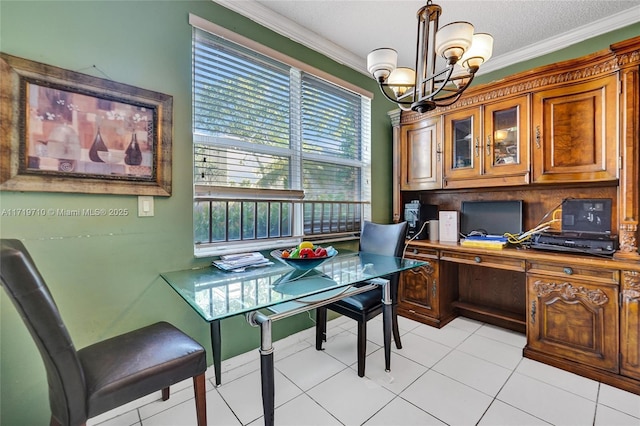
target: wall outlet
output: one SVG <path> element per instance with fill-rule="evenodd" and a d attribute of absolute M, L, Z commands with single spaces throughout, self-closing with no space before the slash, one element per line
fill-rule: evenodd
<path fill-rule="evenodd" d="M 138 217 L 150 217 L 154 216 L 154 200 L 153 196 L 138 196 Z"/>

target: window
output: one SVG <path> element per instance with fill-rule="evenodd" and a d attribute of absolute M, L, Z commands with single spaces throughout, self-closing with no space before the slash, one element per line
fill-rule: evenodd
<path fill-rule="evenodd" d="M 193 46 L 194 233 L 195 255 L 209 255 L 241 250 L 253 250 L 294 244 L 304 237 L 332 241 L 357 236 L 363 220 L 370 218 L 370 97 L 338 85 L 323 74 L 253 42 L 250 48 L 204 30 L 198 25 L 194 27 Z"/>

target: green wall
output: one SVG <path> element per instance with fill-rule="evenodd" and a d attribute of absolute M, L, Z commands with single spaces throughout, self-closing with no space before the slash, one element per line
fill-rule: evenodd
<path fill-rule="evenodd" d="M 103 78 L 105 74 L 114 81 L 173 95 L 173 194 L 170 198 L 155 197 L 155 217 L 138 218 L 136 196 L 16 192 L 0 192 L 0 236 L 23 240 L 50 287 L 72 337 L 78 348 L 125 331 L 160 320 L 172 322 L 209 348 L 209 328 L 159 277 L 160 272 L 207 264 L 210 259 L 194 259 L 192 253 L 191 29 L 187 14 L 192 13 L 226 27 L 373 92 L 377 90 L 373 80 L 266 29 L 209 1 L 2 1 L 0 5 L 0 50 L 6 53 Z M 4 291 L 0 291 L 0 425 L 47 425 L 49 416 L 47 389 L 44 367 L 34 344 Z M 391 221 L 391 133 L 386 113 L 393 106 L 376 95 L 373 105 L 373 153 L 375 173 L 373 177 L 373 220 Z M 259 347 L 259 329 L 248 326 L 242 316 L 223 321 L 223 358 Z M 97 208 L 126 208 L 131 213 L 125 217 L 16 217 L 7 215 L 5 210 L 22 208 L 70 209 Z M 306 314 L 275 323 L 273 332 L 276 339 L 313 325 Z"/>
<path fill-rule="evenodd" d="M 160 320 L 169 320 L 209 348 L 209 327 L 157 276 L 160 272 L 207 264 L 209 259 L 195 260 L 192 255 L 191 68 L 191 28 L 188 23 L 188 14 L 193 13 L 269 46 L 375 93 L 372 111 L 373 221 L 388 222 L 391 218 L 391 132 L 387 112 L 394 107 L 379 95 L 372 79 L 299 45 L 209 1 L 17 1 L 1 0 L 0 5 L 0 50 L 10 54 L 98 77 L 107 76 L 116 81 L 172 95 L 174 103 L 173 156 L 173 194 L 170 198 L 155 197 L 155 217 L 137 218 L 137 198 L 133 196 L 15 192 L 0 192 L 0 209 L 43 208 L 47 209 L 126 208 L 132 213 L 125 217 L 32 217 L 0 215 L 0 236 L 23 240 L 49 285 L 77 347 L 81 347 L 125 331 Z M 44 368 L 31 338 L 4 292 L 0 290 L 0 425 L 37 425 L 48 423 L 49 413 Z M 222 321 L 223 357 L 227 358 L 259 346 L 258 329 L 248 326 L 242 317 Z M 276 339 L 312 325 L 307 316 L 301 315 L 274 325 Z M 607 43 L 631 37 L 615 34 Z"/>

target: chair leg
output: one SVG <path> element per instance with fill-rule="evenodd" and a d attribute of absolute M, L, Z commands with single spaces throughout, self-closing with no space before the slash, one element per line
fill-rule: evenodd
<path fill-rule="evenodd" d="M 365 373 L 366 344 L 367 338 L 367 322 L 363 320 L 358 322 L 357 343 L 357 361 L 358 377 L 364 377 Z"/>
<path fill-rule="evenodd" d="M 167 387 L 162 389 L 162 401 L 165 401 L 169 399 L 170 395 L 169 387 Z"/>
<path fill-rule="evenodd" d="M 207 426 L 206 399 L 205 374 L 203 374 L 193 377 L 194 388 L 196 409 L 197 419 L 197 426 Z"/>
<path fill-rule="evenodd" d="M 395 305 L 394 305 L 392 309 L 392 328 L 393 336 L 397 349 L 402 349 L 402 346 L 400 338 L 400 333 L 398 324 L 397 309 Z"/>
<path fill-rule="evenodd" d="M 324 306 L 316 309 L 316 350 L 322 350 L 322 346 L 323 342 L 326 342 L 327 313 L 327 310 Z"/>

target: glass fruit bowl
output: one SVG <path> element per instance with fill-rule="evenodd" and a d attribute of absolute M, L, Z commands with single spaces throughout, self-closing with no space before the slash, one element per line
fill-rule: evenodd
<path fill-rule="evenodd" d="M 327 250 L 327 255 L 320 257 L 301 258 L 283 257 L 282 256 L 284 249 L 271 250 L 270 255 L 284 264 L 300 270 L 309 270 L 319 266 L 328 260 L 336 256 L 339 252 L 332 247 L 328 247 Z M 292 251 L 293 249 L 287 251 Z"/>

